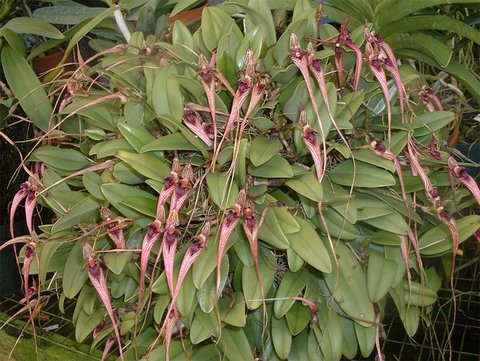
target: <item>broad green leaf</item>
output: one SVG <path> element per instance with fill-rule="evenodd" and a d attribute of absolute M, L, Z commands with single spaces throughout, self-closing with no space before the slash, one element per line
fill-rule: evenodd
<path fill-rule="evenodd" d="M 141 153 L 156 151 L 184 150 L 194 151 L 198 149 L 188 141 L 182 133 L 175 133 L 160 137 L 143 146 L 140 150 Z"/>
<path fill-rule="evenodd" d="M 122 183 L 130 185 L 140 184 L 144 182 L 144 179 L 139 172 L 134 171 L 132 167 L 128 165 L 124 162 L 118 162 L 114 167 L 113 176 Z"/>
<path fill-rule="evenodd" d="M 296 233 L 301 229 L 300 225 L 285 207 L 274 207 L 269 211 L 274 213 L 279 223 L 282 232 L 286 235 Z M 268 201 L 275 198 L 267 196 L 266 199 Z"/>
<path fill-rule="evenodd" d="M 109 270 L 113 272 L 114 274 L 119 275 L 121 274 L 127 262 L 131 260 L 132 256 L 132 252 L 121 252 L 117 253 L 108 253 L 103 256 L 103 259 L 105 263 Z"/>
<path fill-rule="evenodd" d="M 259 239 L 260 239 L 272 246 L 279 249 L 289 249 L 289 242 L 285 234 L 280 226 L 279 220 L 274 212 L 270 209 L 266 213 L 264 221 L 260 229 L 259 234 Z"/>
<path fill-rule="evenodd" d="M 79 170 L 91 164 L 90 163 L 83 154 L 78 151 L 73 149 L 61 148 L 54 146 L 43 146 L 38 148 L 32 153 L 31 158 L 45 163 L 49 167 L 60 170 L 65 171 L 71 172 Z"/>
<path fill-rule="evenodd" d="M 172 44 L 180 46 L 184 46 L 188 48 L 189 49 L 193 49 L 194 47 L 193 38 L 189 30 L 185 24 L 182 21 L 176 20 L 173 26 L 172 33 Z"/>
<path fill-rule="evenodd" d="M 222 329 L 221 333 L 221 337 L 218 341 L 218 345 L 223 352 L 227 359 L 231 361 L 238 361 L 253 360 L 253 353 L 247 338 L 243 330 L 244 329 L 232 327 L 227 326 Z"/>
<path fill-rule="evenodd" d="M 122 160 L 132 167 L 136 171 L 141 174 L 149 178 L 156 180 L 162 181 L 170 172 L 170 167 L 163 160 L 156 156 L 152 154 L 147 153 L 139 154 L 121 150 L 117 152 L 116 157 Z"/>
<path fill-rule="evenodd" d="M 140 196 L 126 196 L 122 199 L 120 203 L 122 206 L 126 206 L 142 214 L 155 219 L 156 214 L 156 210 L 157 202 L 155 198 L 155 200 L 150 197 L 146 197 L 142 195 Z"/>
<path fill-rule="evenodd" d="M 191 342 L 195 345 L 211 337 L 218 337 L 218 323 L 217 318 L 214 312 L 205 313 L 198 307 L 195 312 L 195 317 L 192 322 L 190 329 L 190 338 Z"/>
<path fill-rule="evenodd" d="M 14 31 L 15 33 L 28 34 L 32 34 L 37 35 L 48 38 L 57 39 L 64 39 L 65 37 L 60 31 L 48 22 L 37 18 L 27 17 L 18 17 L 10 20 L 2 27 Z"/>
<path fill-rule="evenodd" d="M 283 317 L 279 319 L 273 317 L 271 321 L 271 334 L 274 347 L 277 354 L 281 359 L 287 359 L 290 353 L 292 341 L 292 335 L 287 325 L 286 321 Z"/>
<path fill-rule="evenodd" d="M 381 34 L 386 37 L 396 33 L 411 32 L 421 30 L 441 30 L 451 32 L 463 37 L 465 37 L 480 45 L 480 31 L 466 24 L 459 20 L 443 15 L 417 15 L 412 17 L 408 17 L 395 21 L 390 22 L 378 29 L 379 34 Z"/>
<path fill-rule="evenodd" d="M 326 209 L 323 214 L 327 228 L 326 230 L 320 216 L 316 216 L 312 218 L 312 222 L 316 225 L 318 229 L 325 233 L 329 233 L 331 237 L 337 238 L 345 240 L 354 240 L 358 237 L 360 233 L 357 227 L 349 223 L 349 222 L 333 209 Z"/>
<path fill-rule="evenodd" d="M 202 311 L 206 313 L 211 313 L 214 309 L 217 303 L 217 295 L 216 288 L 217 276 L 216 272 L 212 272 L 205 281 L 202 286 L 198 289 L 197 296 L 199 306 Z M 224 288 L 227 281 L 229 268 L 229 257 L 224 257 L 221 264 L 220 283 L 220 291 Z M 193 270 L 191 274 L 194 274 Z"/>
<path fill-rule="evenodd" d="M 197 291 L 193 284 L 192 278 L 192 274 L 190 271 L 185 278 L 180 289 L 176 302 L 176 304 L 181 315 L 188 318 L 190 317 L 189 315 L 193 312 L 195 307 L 197 303 L 196 293 Z"/>
<path fill-rule="evenodd" d="M 386 258 L 376 251 L 371 251 L 368 256 L 367 281 L 367 288 L 370 299 L 373 302 L 378 302 L 385 296 L 390 288 L 394 286 L 393 283 L 397 270 L 397 263 Z"/>
<path fill-rule="evenodd" d="M 137 204 L 139 199 L 145 198 L 145 202 L 155 203 L 156 205 L 157 198 L 151 194 L 143 190 L 133 187 L 126 185 L 114 183 L 106 183 L 101 186 L 102 193 L 107 200 L 124 216 L 128 218 L 135 218 L 143 214 L 136 211 L 131 207 L 126 205 L 127 203 L 126 198 L 129 197 L 135 199 Z"/>
<path fill-rule="evenodd" d="M 261 299 L 265 298 L 269 290 L 272 286 L 276 271 L 277 266 L 275 256 L 269 251 L 261 251 L 260 249 L 259 254 L 260 274 L 262 279 L 261 283 L 263 287 L 263 294 L 258 278 L 255 267 L 250 267 L 244 266 L 242 270 L 242 285 L 244 296 L 245 294 L 246 305 L 248 309 L 253 310 L 261 306 L 263 303 Z"/>
<path fill-rule="evenodd" d="M 134 124 L 130 124 L 126 122 L 118 122 L 117 127 L 120 132 L 135 151 L 140 152 L 143 146 L 150 143 L 156 139 L 146 128 Z"/>
<path fill-rule="evenodd" d="M 402 235 L 407 235 L 409 229 L 408 225 L 404 219 L 398 212 L 394 211 L 394 212 L 381 216 L 364 220 L 362 221 L 378 229 L 384 230 L 390 232 Z"/>
<path fill-rule="evenodd" d="M 354 359 L 357 354 L 358 350 L 358 344 L 355 332 L 354 323 L 353 321 L 343 317 L 340 317 L 340 322 L 342 329 L 343 340 L 342 347 L 342 354 L 348 359 Z"/>
<path fill-rule="evenodd" d="M 368 296 L 366 278 L 361 266 L 350 249 L 342 243 L 336 243 L 335 251 L 338 262 L 338 270 L 335 265 L 331 273 L 324 274 L 325 280 L 334 298 L 346 314 L 354 318 L 355 322 L 366 327 L 371 324 L 369 323 L 374 321 L 374 313 L 373 306 Z"/>
<path fill-rule="evenodd" d="M 293 178 L 293 171 L 290 165 L 287 160 L 280 156 L 276 155 L 269 160 L 265 163 L 258 167 L 250 166 L 248 168 L 248 173 L 254 177 L 267 178 Z"/>
<path fill-rule="evenodd" d="M 448 66 L 452 57 L 453 53 L 452 49 L 436 38 L 422 33 L 414 33 L 410 34 L 393 34 L 384 40 L 395 50 L 403 48 L 412 49 L 419 51 L 435 59 L 443 68 Z"/>
<path fill-rule="evenodd" d="M 154 110 L 157 115 L 166 115 L 171 117 L 176 121 L 180 121 L 183 116 L 183 100 L 179 82 L 176 77 L 177 72 L 175 67 L 172 65 L 159 70 L 156 74 L 151 94 L 149 94 Z"/>
<path fill-rule="evenodd" d="M 233 20 L 224 10 L 218 7 L 206 7 L 202 13 L 201 27 L 202 33 L 202 38 L 207 48 L 210 52 L 218 47 L 218 43 L 220 39 L 224 34 L 224 30 Z"/>
<path fill-rule="evenodd" d="M 87 314 L 83 309 L 79 314 L 78 319 L 75 325 L 75 338 L 78 343 L 82 342 L 87 338 L 103 319 L 105 311 L 104 309 L 95 309 L 91 314 Z"/>
<path fill-rule="evenodd" d="M 115 139 L 107 141 L 98 143 L 90 149 L 89 155 L 96 155 L 98 159 L 102 159 L 102 158 L 114 156 L 117 152 L 121 150 L 128 151 L 134 151 L 134 150 L 125 139 Z"/>
<path fill-rule="evenodd" d="M 414 135 L 417 137 L 424 136 L 443 128 L 454 120 L 455 116 L 452 112 L 442 111 L 431 112 L 422 114 L 416 117 L 413 122 L 413 126 L 415 127 Z"/>
<path fill-rule="evenodd" d="M 52 232 L 60 232 L 68 229 L 74 226 L 87 220 L 93 220 L 93 215 L 100 209 L 100 205 L 97 201 L 90 197 L 83 200 L 67 211 L 67 213 L 60 218 L 52 227 Z"/>
<path fill-rule="evenodd" d="M 291 248 L 310 265 L 322 272 L 328 273 L 332 271 L 332 266 L 328 252 L 319 236 L 309 221 L 303 219 L 299 217 L 295 217 L 301 228 L 299 232 L 287 235 L 287 238 L 290 243 Z"/>
<path fill-rule="evenodd" d="M 51 24 L 68 25 L 75 25 L 89 18 L 96 16 L 106 8 L 102 7 L 78 6 L 66 6 L 60 5 L 48 6 L 43 7 L 36 9 L 33 13 L 33 17 L 39 19 L 43 20 Z"/>
<path fill-rule="evenodd" d="M 320 348 L 320 344 L 319 346 L 317 338 L 315 335 L 315 333 L 312 329 L 312 331 L 308 333 L 308 340 L 306 354 L 307 352 L 308 360 L 311 361 L 324 361 L 324 358 Z M 303 351 L 303 357 L 305 357 L 305 348 Z"/>
<path fill-rule="evenodd" d="M 250 151 L 249 156 L 252 163 L 255 167 L 258 167 L 265 163 L 274 157 L 282 149 L 282 145 L 280 141 L 276 138 L 272 139 L 262 136 L 258 136 L 251 142 L 250 147 Z"/>
<path fill-rule="evenodd" d="M 313 174 L 310 172 L 296 178 L 286 181 L 286 185 L 292 189 L 296 192 L 316 202 L 321 202 L 323 195 L 323 189 L 321 184 Z"/>
<path fill-rule="evenodd" d="M 401 242 L 401 240 L 398 234 L 385 231 L 381 230 L 372 235 L 369 239 L 371 242 L 382 245 L 387 246 L 400 246 Z"/>
<path fill-rule="evenodd" d="M 305 287 L 307 280 L 307 274 L 304 272 L 299 272 L 295 273 L 291 272 L 288 272 L 284 274 L 276 293 L 275 298 L 279 298 L 274 303 L 274 314 L 277 319 L 282 318 L 289 310 L 296 301 L 292 299 L 293 300 L 281 300 L 282 298 L 297 297 Z"/>
<path fill-rule="evenodd" d="M 289 329 L 293 336 L 297 335 L 305 329 L 310 322 L 312 317 L 311 312 L 308 307 L 303 305 L 302 303 L 298 301 L 294 303 L 285 316 Z"/>
<path fill-rule="evenodd" d="M 412 281 L 410 284 L 406 281 L 403 282 L 404 294 L 404 298 L 405 304 L 422 307 L 428 306 L 433 304 L 437 301 L 438 297 L 436 292 L 428 287 L 417 282 Z"/>
<path fill-rule="evenodd" d="M 9 87 L 17 99 L 28 117 L 33 121 L 34 125 L 41 129 L 42 131 L 47 132 L 52 125 L 51 120 L 53 109 L 46 92 L 42 85 L 26 60 L 19 54 L 8 44 L 4 44 L 1 53 L 1 60 L 3 72 Z"/>
<path fill-rule="evenodd" d="M 332 181 L 340 185 L 347 186 L 351 186 L 352 184 L 356 187 L 375 188 L 395 185 L 395 179 L 389 172 L 372 165 L 358 161 L 356 163 L 356 170 L 352 160 L 346 160 L 335 167 L 330 174 Z"/>
<path fill-rule="evenodd" d="M 354 323 L 356 338 L 357 336 L 358 343 L 361 353 L 363 357 L 369 357 L 371 354 L 375 345 L 376 332 L 376 328 L 374 325 L 370 325 L 367 327 L 362 326 L 357 323 Z"/>
<path fill-rule="evenodd" d="M 437 256 L 449 252 L 453 249 L 453 241 L 451 233 L 447 226 L 444 224 L 439 224 L 426 232 L 420 236 L 419 240 L 420 254 L 427 256 Z M 463 242 L 467 239 L 480 228 L 480 215 L 469 215 L 457 220 L 456 221 L 459 233 L 459 240 L 461 244 Z"/>
<path fill-rule="evenodd" d="M 15 51 L 21 56 L 25 58 L 27 56 L 25 46 L 25 42 L 23 38 L 23 37 L 16 33 L 11 30 L 4 28 L 0 28 L 0 38 L 3 38 L 3 41 L 6 41 L 14 51 Z M 3 104 L 6 105 L 8 104 Z"/>
<path fill-rule="evenodd" d="M 246 324 L 245 301 L 244 294 L 241 292 L 235 292 L 233 300 L 231 297 L 223 297 L 219 299 L 219 307 L 220 309 L 222 322 L 232 326 L 240 327 L 244 327 Z M 229 273 L 225 272 L 225 280 Z"/>
<path fill-rule="evenodd" d="M 291 248 L 287 248 L 287 256 L 288 266 L 291 272 L 297 272 L 302 269 L 305 263 L 303 259 Z"/>
<path fill-rule="evenodd" d="M 393 173 L 395 170 L 395 166 L 393 162 L 385 159 L 377 155 L 369 150 L 354 150 L 353 153 L 353 157 L 357 160 L 376 166 L 387 170 Z"/>
<path fill-rule="evenodd" d="M 229 180 L 227 173 L 208 173 L 206 177 L 207 184 L 209 193 L 212 199 L 217 206 L 221 209 L 225 209 L 229 207 L 233 206 L 238 195 L 238 189 L 235 183 Z"/>
<path fill-rule="evenodd" d="M 241 41 L 236 52 L 235 63 L 238 68 L 244 67 L 245 55 L 250 48 L 253 52 L 255 59 L 259 59 L 261 54 L 262 48 L 264 44 L 261 29 L 258 25 L 248 32 L 245 36 Z"/>
<path fill-rule="evenodd" d="M 375 21 L 378 26 L 382 26 L 389 23 L 400 19 L 421 9 L 433 7 L 445 4 L 449 4 L 453 3 L 458 4 L 478 4 L 478 0 L 455 0 L 452 2 L 448 0 L 402 0 L 400 3 L 396 0 L 386 0 L 378 3 L 378 4 L 375 8 Z"/>

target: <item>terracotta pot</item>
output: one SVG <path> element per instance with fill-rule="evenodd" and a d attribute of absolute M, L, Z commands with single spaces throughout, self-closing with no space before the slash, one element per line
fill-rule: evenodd
<path fill-rule="evenodd" d="M 47 73 L 56 68 L 63 58 L 65 54 L 65 51 L 60 51 L 50 55 L 40 56 L 32 60 L 32 66 L 34 71 L 39 77 L 43 78 Z M 72 63 L 74 60 L 72 55 L 69 55 L 65 63 L 66 64 Z"/>
<path fill-rule="evenodd" d="M 200 7 L 192 9 L 192 10 L 185 11 L 177 15 L 170 17 L 169 16 L 169 21 L 170 25 L 174 25 L 175 21 L 179 20 L 185 24 L 190 23 L 196 20 L 201 18 L 203 10 L 208 4 L 206 0 L 205 2 L 202 3 Z"/>

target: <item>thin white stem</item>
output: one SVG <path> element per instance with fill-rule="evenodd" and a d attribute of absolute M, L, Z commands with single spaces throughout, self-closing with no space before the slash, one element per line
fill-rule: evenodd
<path fill-rule="evenodd" d="M 118 5 L 117 5 L 115 10 L 113 14 L 118 27 L 121 32 L 127 43 L 129 43 L 131 36 L 130 32 L 128 28 L 122 13 Z"/>

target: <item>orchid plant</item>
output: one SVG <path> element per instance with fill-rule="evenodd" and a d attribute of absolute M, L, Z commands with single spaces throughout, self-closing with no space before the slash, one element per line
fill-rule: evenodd
<path fill-rule="evenodd" d="M 453 267 L 462 242 L 474 234 L 479 238 L 480 216 L 468 213 L 480 200 L 480 189 L 464 168 L 469 165 L 453 158 L 444 146 L 445 128 L 454 119 L 418 72 L 398 60 L 389 45 L 370 24 L 354 26 L 348 20 L 338 29 L 322 22 L 322 7 L 305 0 L 274 12 L 262 1 L 230 3 L 204 8 L 200 26 L 192 29 L 177 21 L 164 39 L 133 32 L 128 44 L 118 45 L 81 62 L 78 70 L 51 86 L 52 115 L 27 163 L 33 168 L 30 181 L 24 184 L 12 203 L 11 218 L 24 199 L 29 234 L 13 238 L 8 244 L 25 244 L 20 254 L 27 302 L 56 290 L 61 310 L 66 302 L 76 302 L 73 318 L 78 342 L 105 343 L 105 357 L 116 342 L 120 360 L 253 360 L 337 360 L 376 353 L 379 360 L 385 360 L 381 347 L 382 323 L 387 302 L 393 302 L 409 336 L 413 336 L 436 302 L 441 280 L 435 267 L 427 266 L 427 257 L 450 257 Z M 32 216 L 39 207 L 50 208 L 55 217 L 33 225 Z"/>

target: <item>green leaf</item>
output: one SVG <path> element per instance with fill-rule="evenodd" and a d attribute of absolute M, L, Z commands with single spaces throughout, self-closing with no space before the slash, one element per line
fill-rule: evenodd
<path fill-rule="evenodd" d="M 319 216 L 312 217 L 312 222 L 324 233 L 329 233 L 333 237 L 345 240 L 354 240 L 358 237 L 360 233 L 356 226 L 351 224 L 338 213 L 332 209 L 328 209 L 324 211 L 324 216 L 326 224 L 328 229 L 325 229 L 323 222 Z"/>
<path fill-rule="evenodd" d="M 136 171 L 141 174 L 149 178 L 160 181 L 163 181 L 166 176 L 170 173 L 170 167 L 161 159 L 155 155 L 146 153 L 142 154 L 132 153 L 121 150 L 117 152 L 116 157 L 122 160 L 132 167 Z"/>
<path fill-rule="evenodd" d="M 369 240 L 374 243 L 386 246 L 400 246 L 401 242 L 401 238 L 397 234 L 382 230 L 377 232 L 370 237 Z"/>
<path fill-rule="evenodd" d="M 293 300 L 280 300 L 282 298 L 297 297 L 299 295 L 306 285 L 307 279 L 307 274 L 304 272 L 292 273 L 294 272 L 286 272 L 283 276 L 275 296 L 278 300 L 275 300 L 274 305 L 274 314 L 277 319 L 281 318 L 289 311 L 292 306 L 296 301 L 292 299 Z"/>
<path fill-rule="evenodd" d="M 103 256 L 103 259 L 105 263 L 109 270 L 113 272 L 114 274 L 119 275 L 121 274 L 127 262 L 131 260 L 132 254 L 132 252 L 121 252 L 117 253 L 108 253 Z"/>
<path fill-rule="evenodd" d="M 353 321 L 343 317 L 340 317 L 340 322 L 342 330 L 343 339 L 342 348 L 342 354 L 348 359 L 354 359 L 357 354 L 358 350 L 358 344 L 355 332 L 354 323 Z"/>
<path fill-rule="evenodd" d="M 370 299 L 373 302 L 378 302 L 386 295 L 388 291 L 393 285 L 394 278 L 397 271 L 397 265 L 394 261 L 387 259 L 382 255 L 374 250 L 369 253 L 367 273 L 367 288 Z"/>
<path fill-rule="evenodd" d="M 73 207 L 54 224 L 52 228 L 52 233 L 59 232 L 66 230 L 72 227 L 89 219 L 93 220 L 92 217 L 100 208 L 100 206 L 98 202 L 92 198 L 89 197 L 84 199 Z"/>
<path fill-rule="evenodd" d="M 442 15 L 415 15 L 417 16 L 407 17 L 396 21 L 388 22 L 378 30 L 378 33 L 385 37 L 389 36 L 396 33 L 411 32 L 421 30 L 441 30 L 451 32 L 463 37 L 465 37 L 480 45 L 480 31 L 460 21 L 450 17 Z"/>
<path fill-rule="evenodd" d="M 279 220 L 274 212 L 270 209 L 266 213 L 264 221 L 260 229 L 259 234 L 259 239 L 260 239 L 272 246 L 279 249 L 289 249 L 289 242 L 285 234 L 280 226 Z"/>
<path fill-rule="evenodd" d="M 295 336 L 304 330 L 309 324 L 311 320 L 312 316 L 311 312 L 308 307 L 302 305 L 302 303 L 298 301 L 294 303 L 285 316 L 289 329 L 293 336 Z"/>
<path fill-rule="evenodd" d="M 173 65 L 160 69 L 156 74 L 151 94 L 149 94 L 154 110 L 157 115 L 166 115 L 171 117 L 176 121 L 180 121 L 183 116 L 183 99 L 179 83 L 176 77 L 177 73 L 176 68 Z"/>
<path fill-rule="evenodd" d="M 206 7 L 202 13 L 201 26 L 202 34 L 202 38 L 208 50 L 211 52 L 218 47 L 219 40 L 224 34 L 224 29 L 232 23 L 233 19 L 222 9 L 218 7 Z"/>
<path fill-rule="evenodd" d="M 223 297 L 218 300 L 220 309 L 222 322 L 232 326 L 240 327 L 244 327 L 246 324 L 246 320 L 247 316 L 245 312 L 245 300 L 244 296 L 242 292 L 235 292 L 233 300 L 231 297 Z M 225 282 L 228 275 L 228 269 L 225 273 Z"/>
<path fill-rule="evenodd" d="M 3 28 L 11 30 L 16 33 L 27 34 L 32 34 L 37 35 L 48 38 L 57 39 L 64 39 L 65 37 L 59 30 L 49 23 L 43 20 L 37 18 L 27 17 L 19 17 L 9 20 L 5 25 L 4 23 Z"/>
<path fill-rule="evenodd" d="M 209 193 L 212 199 L 217 206 L 221 209 L 225 209 L 234 205 L 239 192 L 237 187 L 235 183 L 229 178 L 227 173 L 208 173 L 206 177 L 207 184 Z"/>
<path fill-rule="evenodd" d="M 193 345 L 198 344 L 203 341 L 211 337 L 218 337 L 218 322 L 216 316 L 214 312 L 204 313 L 201 309 L 197 308 L 195 312 L 195 317 L 191 324 L 190 331 L 190 339 Z"/>
<path fill-rule="evenodd" d="M 155 219 L 156 213 L 156 207 L 157 203 L 155 198 L 155 200 L 149 197 L 139 196 L 125 196 L 120 203 L 122 206 L 126 206 L 142 214 Z"/>
<path fill-rule="evenodd" d="M 445 4 L 478 4 L 478 0 L 455 0 L 452 2 L 448 0 L 404 0 L 400 2 L 396 0 L 386 0 L 379 2 L 375 9 L 375 21 L 379 27 L 389 23 L 400 19 L 421 9 L 433 7 Z"/>
<path fill-rule="evenodd" d="M 226 357 L 231 361 L 238 361 L 253 360 L 253 353 L 247 338 L 245 334 L 241 328 L 227 327 L 222 328 L 221 334 L 221 338 L 218 340 L 218 344 L 221 349 Z"/>
<path fill-rule="evenodd" d="M 393 162 L 385 159 L 377 155 L 373 151 L 367 150 L 356 150 L 352 152 L 355 159 L 375 166 L 385 169 L 391 172 L 395 172 L 395 166 Z"/>
<path fill-rule="evenodd" d="M 259 252 L 260 274 L 262 279 L 261 281 L 264 293 L 262 295 L 262 289 L 260 285 L 255 267 L 250 267 L 244 266 L 242 270 L 242 285 L 244 296 L 245 294 L 246 305 L 249 310 L 254 310 L 261 306 L 263 303 L 261 299 L 265 298 L 273 283 L 277 266 L 275 256 L 269 251 L 261 251 L 261 248 Z"/>
<path fill-rule="evenodd" d="M 250 146 L 250 150 L 249 157 L 254 166 L 258 167 L 265 163 L 274 157 L 282 148 L 282 143 L 277 139 L 270 139 L 264 136 L 258 136 L 251 142 Z"/>
<path fill-rule="evenodd" d="M 436 131 L 442 129 L 454 120 L 455 116 L 452 112 L 442 111 L 431 112 L 422 114 L 416 117 L 413 122 L 413 126 L 415 127 L 414 136 L 418 137 L 431 134 L 431 133 Z"/>
<path fill-rule="evenodd" d="M 332 272 L 332 266 L 328 252 L 319 236 L 309 221 L 303 219 L 299 217 L 294 217 L 301 227 L 299 232 L 287 235 L 287 238 L 290 243 L 291 248 L 310 265 L 322 272 L 327 273 Z"/>
<path fill-rule="evenodd" d="M 292 342 L 292 336 L 286 322 L 285 318 L 278 319 L 273 317 L 271 321 L 271 328 L 272 334 L 271 334 L 274 347 L 277 354 L 281 359 L 287 359 L 290 353 Z"/>
<path fill-rule="evenodd" d="M 124 216 L 128 218 L 135 218 L 143 214 L 139 212 L 133 210 L 133 207 L 128 206 L 127 197 L 135 200 L 136 204 L 138 204 L 138 199 L 144 198 L 146 202 L 150 202 L 150 204 L 156 203 L 157 198 L 151 194 L 143 190 L 133 187 L 126 185 L 114 183 L 106 183 L 101 186 L 101 190 L 105 198 Z"/>
<path fill-rule="evenodd" d="M 361 353 L 363 357 L 369 357 L 371 354 L 375 345 L 376 333 L 376 328 L 373 324 L 367 327 L 362 326 L 357 323 L 354 323 L 355 333 L 357 337 L 358 343 Z"/>
<path fill-rule="evenodd" d="M 202 311 L 206 313 L 211 313 L 214 309 L 217 303 L 217 295 L 216 286 L 217 278 L 216 272 L 212 272 L 205 281 L 202 286 L 198 289 L 197 296 L 199 306 Z M 229 270 L 229 257 L 224 257 L 221 264 L 220 281 L 220 291 L 224 288 L 228 278 Z M 193 275 L 195 273 L 192 271 Z"/>
<path fill-rule="evenodd" d="M 280 156 L 274 155 L 270 160 L 258 167 L 250 166 L 248 168 L 248 173 L 253 176 L 263 178 L 293 178 L 293 171 L 290 165 L 287 160 Z"/>
<path fill-rule="evenodd" d="M 335 266 L 330 274 L 324 274 L 325 280 L 335 300 L 346 314 L 354 318 L 355 322 L 366 327 L 373 321 L 375 316 L 372 304 L 368 296 L 366 278 L 361 266 L 350 249 L 342 243 L 336 243 L 335 249 L 336 257 L 338 261 L 338 270 Z M 362 322 L 363 319 L 368 322 Z"/>
<path fill-rule="evenodd" d="M 95 309 L 91 314 L 87 314 L 83 309 L 79 314 L 78 319 L 75 325 L 75 338 L 78 343 L 82 342 L 87 338 L 103 319 L 105 310 L 103 309 Z"/>
<path fill-rule="evenodd" d="M 420 254 L 427 256 L 436 256 L 444 254 L 451 251 L 453 248 L 453 241 L 451 233 L 446 225 L 442 223 L 429 230 L 419 237 Z M 455 221 L 459 232 L 459 242 L 462 243 L 477 231 L 480 227 L 480 215 L 469 215 Z"/>
<path fill-rule="evenodd" d="M 24 58 L 19 54 L 8 44 L 4 44 L 1 53 L 1 60 L 3 72 L 9 87 L 19 102 L 22 108 L 35 125 L 46 133 L 50 127 L 51 118 L 53 110 L 45 90 L 30 66 Z"/>
<path fill-rule="evenodd" d="M 125 122 L 118 122 L 117 127 L 120 132 L 127 141 L 132 147 L 135 151 L 140 152 L 143 146 L 150 143 L 156 139 L 148 130 L 144 127 L 129 123 Z"/>
<path fill-rule="evenodd" d="M 194 151 L 198 149 L 188 141 L 182 133 L 176 133 L 160 137 L 145 145 L 140 149 L 141 153 L 154 151 L 187 150 Z"/>
<path fill-rule="evenodd" d="M 261 54 L 262 48 L 264 44 L 261 29 L 258 25 L 248 32 L 245 36 L 241 41 L 236 52 L 235 61 L 237 67 L 240 68 L 244 67 L 245 55 L 249 49 L 252 49 L 255 59 L 259 59 Z"/>
<path fill-rule="evenodd" d="M 70 172 L 76 171 L 81 169 L 91 164 L 82 153 L 73 149 L 61 148 L 54 146 L 43 146 L 38 148 L 32 153 L 31 158 L 45 163 L 49 167 L 60 170 Z"/>
<path fill-rule="evenodd" d="M 313 174 L 309 172 L 297 178 L 292 179 L 286 182 L 286 185 L 292 189 L 296 192 L 316 202 L 321 202 L 323 195 L 323 189 L 321 184 Z"/>
<path fill-rule="evenodd" d="M 187 26 L 181 21 L 177 20 L 173 25 L 172 34 L 172 45 L 184 46 L 189 49 L 194 49 L 194 45 L 193 38 Z M 179 5 L 180 3 L 176 4 Z"/>
<path fill-rule="evenodd" d="M 385 40 L 395 51 L 402 48 L 413 49 L 421 52 L 435 59 L 443 68 L 448 66 L 452 57 L 453 50 L 436 38 L 422 33 L 413 33 L 411 34 L 394 34 L 385 39 Z"/>
<path fill-rule="evenodd" d="M 394 177 L 389 172 L 374 166 L 358 161 L 356 163 L 356 173 L 354 168 L 354 164 L 352 160 L 346 160 L 335 167 L 330 173 L 332 181 L 340 185 L 347 186 L 351 186 L 352 184 L 357 187 L 374 188 L 389 186 L 392 186 L 396 184 Z"/>
<path fill-rule="evenodd" d="M 180 291 L 177 298 L 176 303 L 178 310 L 182 316 L 187 317 L 193 312 L 195 307 L 197 303 L 196 293 L 197 291 L 193 284 L 192 277 L 192 273 L 188 272 L 187 276 L 186 276 L 182 285 L 181 286 Z"/>
<path fill-rule="evenodd" d="M 289 248 L 288 250 L 287 248 L 287 256 L 288 266 L 291 272 L 297 272 L 301 269 L 302 269 L 304 265 L 304 261 L 293 249 Z"/>
<path fill-rule="evenodd" d="M 100 13 L 106 9 L 102 7 L 76 6 L 69 6 L 55 5 L 53 6 L 47 6 L 36 9 L 33 13 L 33 17 L 39 19 L 43 20 L 51 24 L 68 25 L 75 25 L 85 20 L 96 16 Z"/>

